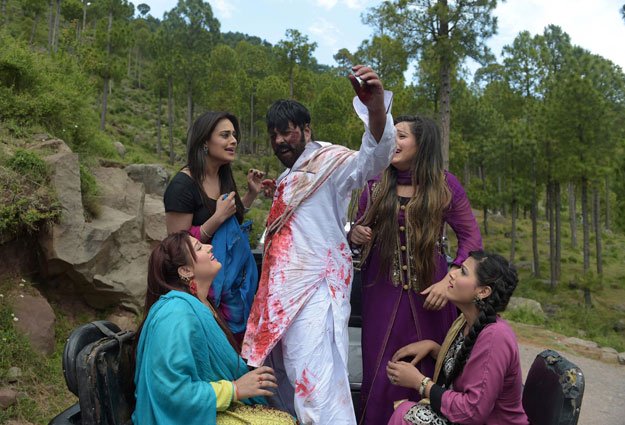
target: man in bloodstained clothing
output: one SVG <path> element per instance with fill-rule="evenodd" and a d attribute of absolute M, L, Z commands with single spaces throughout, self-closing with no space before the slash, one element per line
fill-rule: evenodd
<path fill-rule="evenodd" d="M 277 100 L 267 111 L 267 128 L 275 155 L 287 168 L 277 180 L 267 224 L 262 271 L 257 294 L 252 307 L 242 348 L 242 355 L 254 368 L 268 363 L 275 368 L 279 382 L 275 404 L 296 414 L 301 424 L 356 424 L 348 379 L 347 359 L 348 349 L 348 322 L 350 311 L 350 295 L 353 272 L 351 255 L 344 228 L 352 190 L 363 187 L 367 181 L 383 171 L 389 164 L 395 149 L 395 131 L 390 110 L 393 94 L 385 90 L 377 74 L 369 67 L 357 65 L 349 77 L 356 94 L 352 103 L 365 128 L 360 149 L 355 152 L 343 146 L 313 140 L 310 113 L 302 104 L 293 100 Z"/>

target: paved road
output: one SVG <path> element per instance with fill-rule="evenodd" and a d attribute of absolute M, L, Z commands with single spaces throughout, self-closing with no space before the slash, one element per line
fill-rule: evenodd
<path fill-rule="evenodd" d="M 566 353 L 565 357 L 581 368 L 585 378 L 585 390 L 578 425 L 625 425 L 625 366 L 607 364 L 599 361 Z M 521 343 L 520 348 L 521 360 L 524 379 L 536 355 L 547 347 L 537 346 Z"/>

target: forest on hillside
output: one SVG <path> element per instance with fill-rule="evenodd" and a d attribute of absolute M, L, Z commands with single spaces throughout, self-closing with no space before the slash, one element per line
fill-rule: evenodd
<path fill-rule="evenodd" d="M 573 44 L 569 36 L 558 26 L 548 25 L 541 34 L 519 33 L 497 59 L 484 42 L 498 30 L 494 12 L 498 0 L 436 1 L 387 1 L 362 13 L 362 19 L 374 32 L 355 52 L 343 48 L 335 53 L 336 67 L 319 64 L 315 58 L 316 45 L 297 29 L 289 29 L 275 46 L 252 34 L 222 33 L 209 1 L 181 0 L 159 20 L 150 14 L 150 6 L 121 0 L 0 0 L 0 136 L 4 145 L 14 144 L 41 130 L 66 140 L 87 165 L 95 158 L 109 158 L 124 162 L 160 161 L 178 165 L 184 156 L 186 128 L 200 112 L 211 109 L 231 111 L 241 119 L 240 152 L 264 161 L 265 169 L 275 165 L 268 145 L 263 118 L 268 105 L 278 98 L 295 98 L 311 108 L 315 138 L 359 146 L 362 125 L 351 111 L 351 88 L 345 77 L 352 64 L 367 63 L 378 71 L 387 89 L 394 91 L 393 114 L 422 113 L 436 117 L 441 125 L 448 168 L 461 178 L 474 208 L 481 210 L 481 231 L 488 236 L 493 215 L 507 219 L 507 256 L 514 261 L 521 243 L 530 245 L 531 276 L 548 280 L 553 289 L 561 280 L 563 259 L 568 251 L 581 254 L 580 281 L 590 302 L 590 290 L 601 284 L 604 271 L 602 235 L 625 231 L 625 75 L 620 67 L 609 60 Z M 525 241 L 519 241 L 519 220 L 528 218 L 531 225 Z M 112 146 L 118 140 L 132 153 L 121 160 Z M 469 57 L 482 66 L 470 76 L 465 63 Z M 404 80 L 409 63 L 418 69 L 414 81 Z M 547 255 L 542 255 L 538 246 L 547 241 Z M 6 207 L 1 218 L 8 232 Z"/>

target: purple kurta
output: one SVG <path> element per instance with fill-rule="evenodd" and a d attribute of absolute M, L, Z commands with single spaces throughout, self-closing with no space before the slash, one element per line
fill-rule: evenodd
<path fill-rule="evenodd" d="M 425 339 L 431 339 L 441 344 L 457 315 L 456 307 L 449 303 L 439 311 L 430 311 L 423 308 L 425 297 L 410 289 L 406 290 L 401 286 L 394 286 L 390 276 L 385 272 L 378 275 L 380 264 L 379 253 L 373 249 L 362 269 L 362 341 L 363 379 L 361 391 L 361 405 L 364 410 L 364 424 L 377 425 L 387 423 L 393 412 L 393 402 L 404 399 L 419 400 L 418 392 L 391 384 L 386 375 L 386 365 L 396 351 L 407 344 Z M 453 174 L 446 172 L 446 180 L 452 195 L 452 200 L 443 218 L 452 228 L 458 239 L 458 249 L 453 263 L 459 265 L 467 258 L 469 252 L 482 248 L 481 235 L 464 189 Z M 440 281 L 447 274 L 447 264 L 443 254 L 438 254 L 436 262 L 436 268 L 432 283 Z M 417 365 L 426 376 L 432 376 L 434 369 L 434 362 L 428 357 Z M 359 201 L 358 219 L 363 214 L 367 204 L 369 191 L 365 190 Z M 399 210 L 399 226 L 405 226 L 404 210 Z M 399 233 L 402 245 L 406 244 L 404 231 Z M 369 187 L 376 181 L 370 181 Z"/>
<path fill-rule="evenodd" d="M 453 382 L 453 390 L 443 392 L 441 403 L 441 413 L 451 422 L 466 425 L 530 425 L 522 405 L 522 376 L 518 346 L 514 332 L 506 322 L 498 317 L 496 322 L 485 327 L 480 333 L 462 372 Z M 413 402 L 403 402 L 398 408 L 389 425 L 410 424 L 402 418 L 414 404 Z"/>

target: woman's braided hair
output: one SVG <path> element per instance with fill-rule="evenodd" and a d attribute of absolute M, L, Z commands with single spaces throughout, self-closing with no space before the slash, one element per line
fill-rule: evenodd
<path fill-rule="evenodd" d="M 454 366 L 450 374 L 446 377 L 445 386 L 449 387 L 457 377 L 461 374 L 479 334 L 488 324 L 495 323 L 497 314 L 504 311 L 518 283 L 518 277 L 516 269 L 502 256 L 481 251 L 473 251 L 468 255 L 477 262 L 476 274 L 479 287 L 488 286 L 492 290 L 490 296 L 475 302 L 480 313 L 465 339 L 455 358 Z"/>

